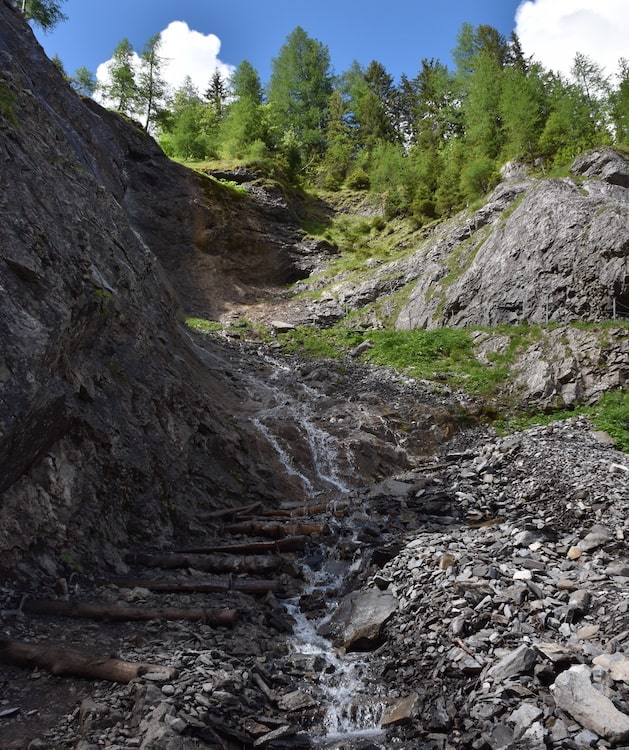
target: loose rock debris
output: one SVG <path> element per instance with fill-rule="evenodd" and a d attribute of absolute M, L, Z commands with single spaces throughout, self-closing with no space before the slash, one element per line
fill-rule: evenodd
<path fill-rule="evenodd" d="M 620 748 L 629 746 L 629 555 L 628 551 L 629 457 L 599 443 L 586 420 L 574 419 L 503 438 L 491 437 L 370 487 L 343 496 L 343 516 L 329 503 L 311 514 L 312 523 L 326 524 L 298 550 L 265 552 L 283 559 L 275 574 L 260 566 L 265 578 L 272 574 L 283 587 L 253 596 L 238 590 L 156 592 L 139 586 L 98 585 L 88 576 L 77 576 L 61 600 L 91 599 L 118 606 L 236 608 L 241 616 L 232 629 L 199 622 L 91 622 L 23 614 L 19 608 L 21 590 L 3 591 L 3 630 L 6 636 L 28 642 L 115 650 L 121 658 L 163 666 L 163 671 L 139 676 L 125 685 L 58 677 L 43 672 L 4 668 L 0 709 L 1 748 L 179 748 L 316 747 L 330 731 L 330 716 L 344 669 L 363 680 L 344 709 L 345 737 L 328 737 L 328 747 L 365 748 Z M 305 621 L 331 639 L 329 656 L 295 649 L 295 633 Z M 379 706 L 378 734 L 361 733 L 361 709 L 370 700 Z M 313 588 L 301 581 L 301 592 L 295 596 L 295 567 L 301 568 L 303 578 L 324 570 L 337 572 Z M 129 583 L 158 577 L 158 569 L 134 566 Z M 212 556 L 221 544 L 230 547 L 218 526 L 206 546 Z M 177 571 L 177 581 L 198 580 L 203 572 L 187 566 Z M 46 712 L 45 695 L 65 694 L 54 715 Z M 353 643 L 348 635 L 365 629 L 371 636 Z M 40 694 L 40 705 L 32 705 L 33 692 Z M 51 590 L 27 593 L 50 597 Z"/>

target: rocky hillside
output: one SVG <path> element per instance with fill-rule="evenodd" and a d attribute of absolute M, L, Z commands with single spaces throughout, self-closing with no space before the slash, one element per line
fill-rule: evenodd
<path fill-rule="evenodd" d="M 568 323 L 575 320 L 598 321 L 629 316 L 629 163 L 625 156 L 608 148 L 577 159 L 571 167 L 571 177 L 560 179 L 533 179 L 520 169 L 506 170 L 504 179 L 478 210 L 469 209 L 429 230 L 405 238 L 398 258 L 386 263 L 373 258 L 361 275 L 335 279 L 313 310 L 313 319 L 326 323 L 389 296 L 396 301 L 395 326 L 400 329 L 529 323 Z M 305 283 L 301 289 L 317 288 Z M 401 291 L 406 299 L 399 305 Z"/>
<path fill-rule="evenodd" d="M 629 737 L 627 681 L 627 520 L 629 459 L 582 418 L 499 438 L 473 418 L 484 407 L 469 395 L 362 363 L 359 352 L 335 362 L 282 354 L 280 332 L 301 321 L 329 323 L 354 310 L 353 326 L 366 340 L 382 309 L 397 311 L 398 327 L 609 316 L 609 294 L 621 309 L 627 302 L 627 164 L 611 151 L 592 155 L 574 168 L 583 177 L 560 181 L 506 180 L 483 208 L 408 237 L 395 262 L 366 262 L 360 280 L 338 275 L 320 299 L 293 296 L 285 286 L 300 279 L 300 289 L 320 289 L 335 246 L 306 236 L 296 221 L 304 210 L 299 195 L 254 172 L 202 176 L 170 162 L 141 128 L 77 96 L 44 54 L 11 0 L 0 0 L 0 530 L 0 746 L 12 750 L 31 748 L 180 750 L 319 747 L 373 750 L 626 747 Z M 627 327 L 617 324 L 602 335 L 572 327 L 552 327 L 520 352 L 509 385 L 516 399 L 539 406 L 576 403 L 627 382 Z M 474 356 L 489 365 L 511 345 L 504 330 L 474 330 Z M 277 339 L 235 336 L 233 322 L 242 317 L 273 324 Z M 184 324 L 186 315 L 232 323 L 221 335 L 204 335 Z"/>
<path fill-rule="evenodd" d="M 309 390 L 299 389 L 299 378 L 252 347 L 239 347 L 195 337 L 182 322 L 182 311 L 212 319 L 265 295 L 268 285 L 281 285 L 304 276 L 330 247 L 306 240 L 295 226 L 292 206 L 278 193 L 263 191 L 264 200 L 246 201 L 216 181 L 182 168 L 166 159 L 153 140 L 134 125 L 77 96 L 44 54 L 12 2 L 0 1 L 0 155 L 0 209 L 3 227 L 0 312 L 2 398 L 0 402 L 0 550 L 4 571 L 32 573 L 40 566 L 53 573 L 63 556 L 117 567 L 128 545 L 150 538 L 155 542 L 186 532 L 197 512 L 259 497 L 269 502 L 286 495 L 303 496 L 305 484 L 283 469 L 277 444 L 266 435 L 277 415 L 265 415 L 265 426 L 254 426 L 262 410 L 278 407 L 278 399 L 305 410 L 332 373 L 309 377 Z M 354 460 L 372 476 L 407 465 L 410 459 L 395 443 L 409 436 L 398 427 L 406 422 L 394 409 L 383 409 L 371 395 L 371 374 L 355 374 L 352 381 L 371 403 L 365 407 L 358 395 L 345 420 L 335 420 L 337 434 L 349 446 L 345 466 L 338 469 L 344 481 L 355 482 Z M 425 399 L 410 409 L 434 414 L 437 423 L 425 450 L 457 429 L 449 406 Z M 294 430 L 285 438 L 304 463 L 310 454 L 308 434 Z M 312 487 L 329 487 L 313 467 L 300 469 Z M 397 385 L 391 384 L 387 397 L 395 402 Z M 399 391 L 400 403 L 416 398 Z M 308 426 L 310 417 L 303 413 L 297 421 Z M 334 387 L 344 388 L 340 373 Z"/>

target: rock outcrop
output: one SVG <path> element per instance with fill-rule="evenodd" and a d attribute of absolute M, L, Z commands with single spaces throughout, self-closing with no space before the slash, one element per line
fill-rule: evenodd
<path fill-rule="evenodd" d="M 389 316 L 394 309 L 397 329 L 475 326 L 526 323 L 568 323 L 574 321 L 604 321 L 629 316 L 629 188 L 629 163 L 624 156 L 607 148 L 577 159 L 572 166 L 572 177 L 561 179 L 533 179 L 516 172 L 502 181 L 479 210 L 466 210 L 428 231 L 417 232 L 415 251 L 409 255 L 405 246 L 402 258 L 369 267 L 358 279 L 337 279 L 308 311 L 310 321 L 327 326 L 341 319 L 349 310 L 362 311 L 365 324 L 382 325 L 371 303 L 391 297 L 391 303 L 383 308 Z M 400 308 L 395 296 L 404 290 L 407 300 Z"/>
<path fill-rule="evenodd" d="M 417 253 L 413 260 L 417 282 L 398 318 L 398 327 L 493 325 L 504 323 L 532 323 L 610 320 L 615 308 L 629 314 L 629 274 L 627 268 L 629 253 L 629 192 L 623 182 L 629 176 L 629 165 L 625 159 L 611 150 L 594 153 L 572 165 L 574 178 L 504 182 L 492 194 L 485 205 L 465 222 L 457 221 L 444 227 L 442 234 Z"/>

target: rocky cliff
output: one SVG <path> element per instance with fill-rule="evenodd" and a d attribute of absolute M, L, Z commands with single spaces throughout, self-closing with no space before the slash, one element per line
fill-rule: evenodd
<path fill-rule="evenodd" d="M 468 222 L 447 228 L 431 246 L 414 258 L 418 281 L 398 319 L 398 326 L 468 325 L 477 324 L 568 322 L 574 320 L 599 320 L 612 318 L 615 303 L 618 310 L 629 311 L 629 163 L 618 154 L 609 149 L 576 161 L 572 168 L 573 178 L 540 180 L 506 179 L 492 195 L 482 209 L 470 215 Z"/>
<path fill-rule="evenodd" d="M 405 238 L 405 246 L 400 248 L 402 257 L 387 263 L 374 262 L 359 279 L 338 280 L 313 311 L 313 319 L 323 322 L 339 319 L 344 311 L 363 308 L 375 300 L 405 292 L 405 304 L 395 304 L 397 329 L 529 323 L 568 323 L 572 321 L 598 321 L 629 316 L 629 163 L 624 155 L 607 148 L 577 159 L 571 168 L 571 177 L 560 179 L 533 179 L 517 168 L 506 171 L 504 179 L 479 209 L 465 211 L 427 231 L 418 232 L 415 238 Z"/>
<path fill-rule="evenodd" d="M 256 350 L 197 338 L 182 322 L 183 311 L 209 318 L 229 313 L 231 306 L 263 295 L 267 284 L 281 285 L 307 274 L 330 248 L 306 240 L 291 220 L 291 205 L 280 193 L 254 187 L 265 200 L 247 200 L 212 179 L 171 163 L 143 130 L 75 94 L 46 56 L 12 3 L 2 0 L 0 7 L 0 208 L 2 223 L 0 322 L 0 556 L 7 572 L 23 561 L 27 573 L 34 558 L 52 574 L 63 557 L 120 567 L 125 551 L 149 537 L 155 543 L 189 531 L 200 511 L 258 498 L 270 503 L 331 486 L 310 457 L 311 416 L 304 411 L 322 387 L 344 388 L 344 373 L 304 374 L 309 388 L 301 388 L 295 372 Z M 351 378 L 370 404 L 365 407 L 358 395 L 341 420 L 329 418 L 347 448 L 331 482 L 356 481 L 354 463 L 364 467 L 366 478 L 408 465 L 409 457 L 396 443 L 409 438 L 404 419 L 369 395 L 387 384 L 356 369 Z M 429 452 L 437 441 L 452 434 L 455 424 L 446 406 L 420 398 L 435 419 L 419 419 L 412 442 Z M 390 383 L 387 401 L 419 399 Z M 294 450 L 303 468 L 286 470 L 287 449 Z M 321 414 L 338 411 L 329 397 Z"/>

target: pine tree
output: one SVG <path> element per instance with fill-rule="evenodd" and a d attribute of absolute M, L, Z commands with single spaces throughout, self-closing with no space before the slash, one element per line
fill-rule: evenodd
<path fill-rule="evenodd" d="M 221 119 L 223 115 L 223 111 L 224 103 L 227 97 L 227 83 L 217 68 L 211 78 L 205 94 L 205 97 L 213 108 L 217 120 Z"/>
<path fill-rule="evenodd" d="M 619 80 L 618 87 L 611 93 L 611 113 L 617 141 L 618 142 L 629 146 L 629 60 L 621 58 L 619 65 Z"/>
<path fill-rule="evenodd" d="M 268 100 L 278 143 L 284 143 L 286 149 L 294 154 L 296 147 L 301 158 L 321 154 L 324 146 L 324 134 L 326 126 L 327 107 L 332 88 L 329 50 L 322 43 L 309 37 L 301 27 L 297 27 L 288 37 L 277 56 L 272 62 L 272 73 L 268 91 Z"/>
<path fill-rule="evenodd" d="M 92 72 L 85 67 L 80 67 L 75 70 L 74 76 L 70 78 L 70 82 L 74 89 L 81 95 L 91 97 L 97 89 L 98 85 L 96 78 Z"/>
<path fill-rule="evenodd" d="M 135 112 L 138 93 L 134 64 L 135 53 L 128 39 L 124 38 L 117 46 L 108 65 L 108 70 L 110 81 L 104 88 L 104 92 L 107 98 L 113 102 L 115 109 L 130 115 Z"/>
<path fill-rule="evenodd" d="M 159 109 L 163 104 L 163 100 L 167 90 L 167 84 L 161 74 L 163 59 L 158 55 L 161 44 L 161 34 L 158 33 L 150 38 L 143 50 L 141 56 L 137 88 L 137 101 L 145 116 L 144 129 L 148 130 L 151 124 L 155 123 L 159 116 Z"/>
<path fill-rule="evenodd" d="M 67 16 L 62 12 L 61 7 L 65 0 L 20 0 L 20 8 L 26 19 L 31 21 L 45 31 L 51 30 L 58 24 L 63 21 L 67 20 Z"/>
<path fill-rule="evenodd" d="M 269 140 L 266 111 L 263 102 L 263 91 L 258 71 L 245 59 L 236 69 L 229 80 L 229 89 L 232 100 L 226 109 L 225 116 L 221 125 L 221 147 L 228 156 L 242 158 L 255 147 L 258 152 L 265 151 Z"/>

